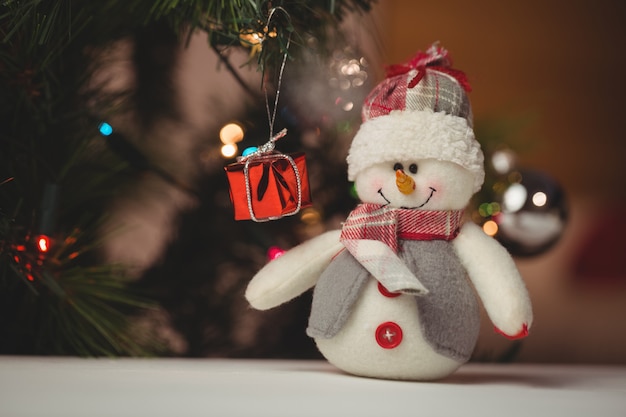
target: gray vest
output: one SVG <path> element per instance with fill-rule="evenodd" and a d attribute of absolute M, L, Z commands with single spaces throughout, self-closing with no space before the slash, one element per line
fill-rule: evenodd
<path fill-rule="evenodd" d="M 415 297 L 424 336 L 433 349 L 443 355 L 462 362 L 467 361 L 473 352 L 479 332 L 480 320 L 478 301 L 475 293 L 469 282 L 466 273 L 450 241 L 436 240 L 429 241 L 401 240 L 398 255 L 419 280 L 430 292 L 424 296 Z M 307 334 L 315 338 L 332 338 L 340 331 L 351 313 L 353 306 L 371 275 L 348 251 L 344 250 L 334 259 L 320 277 L 314 289 L 312 305 Z"/>

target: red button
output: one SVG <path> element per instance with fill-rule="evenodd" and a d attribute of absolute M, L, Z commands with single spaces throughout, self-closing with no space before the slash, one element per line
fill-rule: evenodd
<path fill-rule="evenodd" d="M 401 342 L 403 337 L 402 330 L 399 325 L 393 322 L 385 322 L 377 327 L 375 335 L 377 343 L 383 348 L 388 349 L 392 349 L 398 346 Z"/>
<path fill-rule="evenodd" d="M 397 297 L 401 295 L 401 293 L 391 292 L 388 290 L 379 282 L 378 285 L 378 289 L 381 294 L 386 297 L 393 298 Z"/>

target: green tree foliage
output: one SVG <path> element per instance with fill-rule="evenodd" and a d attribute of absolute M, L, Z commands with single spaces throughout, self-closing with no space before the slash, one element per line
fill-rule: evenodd
<path fill-rule="evenodd" d="M 326 27 L 335 25 L 351 10 L 369 10 L 371 1 L 360 0 L 286 1 L 234 0 L 127 0 L 123 1 L 61 0 L 5 0 L 0 3 L 0 353 L 107 355 L 136 355 L 158 352 L 158 347 L 127 332 L 129 317 L 154 305 L 131 290 L 123 266 L 103 264 L 98 252 L 102 237 L 98 231 L 104 215 L 104 203 L 122 187 L 134 165 L 145 162 L 117 131 L 106 140 L 97 129 L 102 118 L 133 105 L 133 91 L 110 95 L 91 82 L 97 55 L 117 40 L 136 37 L 147 29 L 159 25 L 168 29 L 174 42 L 183 43 L 193 30 L 207 31 L 212 46 L 242 46 L 241 34 L 250 31 L 274 34 L 253 64 L 264 70 L 272 68 L 284 52 L 288 40 L 297 46 L 305 33 L 312 33 L 323 39 Z M 113 139 L 125 146 L 126 152 L 114 153 L 108 145 Z M 39 246 L 40 235 L 48 238 L 46 251 Z M 297 57 L 297 48 L 291 48 L 290 53 Z"/>

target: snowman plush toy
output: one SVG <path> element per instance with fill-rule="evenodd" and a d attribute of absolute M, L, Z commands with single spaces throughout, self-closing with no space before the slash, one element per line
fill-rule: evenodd
<path fill-rule="evenodd" d="M 352 142 L 347 158 L 349 180 L 353 181 L 361 203 L 350 214 L 340 230 L 326 232 L 289 250 L 263 267 L 248 285 L 245 296 L 253 308 L 263 310 L 275 307 L 314 287 L 312 305 L 307 332 L 325 358 L 337 368 L 354 375 L 389 379 L 432 380 L 450 375 L 470 358 L 478 337 L 480 325 L 479 297 L 497 332 L 511 339 L 526 337 L 532 322 L 532 309 L 527 291 L 512 258 L 502 246 L 471 221 L 464 222 L 464 210 L 484 181 L 483 155 L 472 128 L 472 113 L 467 94 L 470 88 L 463 72 L 453 69 L 446 50 L 435 44 L 425 52 L 419 52 L 409 63 L 390 67 L 387 76 L 367 97 L 362 110 L 363 122 Z"/>

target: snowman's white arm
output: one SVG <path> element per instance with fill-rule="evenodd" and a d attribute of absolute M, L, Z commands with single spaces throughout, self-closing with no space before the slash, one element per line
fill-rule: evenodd
<path fill-rule="evenodd" d="M 527 289 L 511 256 L 496 240 L 484 233 L 480 227 L 473 223 L 466 223 L 462 228 L 458 236 L 453 240 L 453 244 L 461 261 L 465 267 L 482 301 L 488 315 L 498 331 L 510 338 L 518 338 L 526 336 L 532 323 L 533 317 L 531 304 Z"/>
<path fill-rule="evenodd" d="M 345 247 L 339 242 L 340 230 L 335 230 L 324 233 L 301 244 L 287 251 L 267 264 L 253 277 L 246 290 L 245 297 L 253 308 L 260 310 L 265 310 L 275 307 L 296 297 L 315 285 L 319 277 L 335 255 Z"/>

